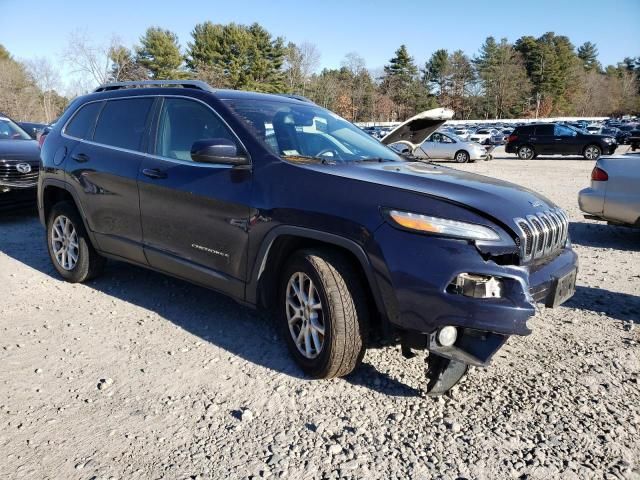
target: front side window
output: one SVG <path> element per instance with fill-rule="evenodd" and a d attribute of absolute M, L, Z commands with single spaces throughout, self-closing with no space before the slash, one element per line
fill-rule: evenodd
<path fill-rule="evenodd" d="M 150 97 L 108 100 L 100 114 L 92 141 L 102 144 L 130 150 L 142 151 L 143 139 L 148 119 L 154 99 Z"/>
<path fill-rule="evenodd" d="M 554 135 L 557 136 L 568 137 L 572 137 L 576 135 L 575 131 L 563 125 L 555 125 Z"/>
<path fill-rule="evenodd" d="M 257 139 L 274 154 L 286 159 L 304 158 L 342 162 L 360 161 L 370 159 L 394 161 L 404 160 L 392 150 L 337 115 L 314 104 L 271 99 L 235 98 L 223 100 L 234 113 L 244 121 Z"/>
<path fill-rule="evenodd" d="M 168 158 L 186 161 L 191 161 L 191 150 L 193 143 L 200 140 L 223 139 L 229 140 L 237 144 L 237 139 L 220 118 L 208 107 L 198 102 L 182 98 L 164 98 L 159 120 L 155 151 L 157 155 Z"/>
<path fill-rule="evenodd" d="M 84 105 L 76 112 L 66 127 L 64 133 L 72 137 L 80 139 L 88 139 L 90 136 L 96 121 L 98 114 L 104 103 L 105 102 L 92 102 Z"/>

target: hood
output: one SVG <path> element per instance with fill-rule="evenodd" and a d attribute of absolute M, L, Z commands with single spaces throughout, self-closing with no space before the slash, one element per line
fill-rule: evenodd
<path fill-rule="evenodd" d="M 23 160 L 31 162 L 39 162 L 40 156 L 40 149 L 36 140 L 4 140 L 0 140 L 0 160 Z"/>
<path fill-rule="evenodd" d="M 543 196 L 522 186 L 485 176 L 421 162 L 394 162 L 392 163 L 369 163 L 347 164 L 332 166 L 333 173 L 355 179 L 412 191 L 461 205 L 471 209 L 486 217 L 491 217 L 514 231 L 516 227 L 513 218 L 520 217 L 558 207 Z M 395 205 L 381 205 L 390 207 Z"/>
<path fill-rule="evenodd" d="M 448 120 L 452 118 L 454 114 L 452 110 L 444 108 L 438 108 L 422 112 L 410 118 L 398 126 L 380 140 L 383 144 L 388 145 L 398 142 L 402 142 L 411 145 L 414 149 L 419 145 L 432 133 Z"/>

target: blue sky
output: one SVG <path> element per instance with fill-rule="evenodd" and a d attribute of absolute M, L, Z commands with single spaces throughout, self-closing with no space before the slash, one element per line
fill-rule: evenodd
<path fill-rule="evenodd" d="M 230 1 L 196 0 L 166 2 L 143 0 L 110 0 L 106 1 L 74 0 L 49 1 L 43 0 L 0 0 L 0 41 L 16 58 L 46 57 L 55 62 L 65 48 L 70 32 L 76 29 L 85 29 L 95 41 L 106 42 L 114 33 L 127 45 L 134 44 L 148 26 L 156 25 L 175 31 L 184 47 L 189 40 L 192 28 L 197 23 L 210 20 L 216 23 L 234 22 L 247 24 L 258 21 L 272 33 L 298 43 L 306 41 L 316 44 L 321 53 L 321 67 L 337 67 L 346 53 L 355 51 L 365 58 L 368 68 L 382 68 L 400 44 L 407 44 L 410 53 L 421 66 L 437 48 L 460 49 L 473 56 L 487 36 L 506 37 L 512 41 L 525 34 L 537 36 L 549 31 L 567 35 L 576 46 L 588 40 L 597 43 L 602 64 L 613 64 L 627 56 L 640 56 L 640 0 L 568 0 L 517 2 L 513 0 L 472 1 L 460 0 L 447 2 L 388 0 L 351 1 L 347 0 L 298 1 Z"/>

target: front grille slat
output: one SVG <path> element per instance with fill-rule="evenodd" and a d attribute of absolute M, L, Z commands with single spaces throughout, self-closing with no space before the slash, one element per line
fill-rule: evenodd
<path fill-rule="evenodd" d="M 568 215 L 561 209 L 558 208 L 541 212 L 538 212 L 534 215 L 527 215 L 526 218 L 515 218 L 514 221 L 519 230 L 519 245 L 521 257 L 523 262 L 544 258 L 556 252 L 565 246 L 568 235 Z"/>
<path fill-rule="evenodd" d="M 23 173 L 17 170 L 16 165 L 23 163 L 30 163 L 20 160 L 0 160 L 0 181 L 4 184 L 14 184 L 18 186 L 23 186 L 35 184 L 37 182 L 39 173 L 39 167 L 36 165 L 31 165 L 31 171 L 27 173 Z"/>

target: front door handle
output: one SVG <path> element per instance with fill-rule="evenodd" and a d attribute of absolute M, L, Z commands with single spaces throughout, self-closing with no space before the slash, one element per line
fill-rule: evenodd
<path fill-rule="evenodd" d="M 90 157 L 87 155 L 83 153 L 77 153 L 79 154 L 74 154 L 72 157 L 73 160 L 79 163 L 84 163 L 88 161 L 89 161 Z"/>
<path fill-rule="evenodd" d="M 150 178 L 157 179 L 162 179 L 167 178 L 167 174 L 166 172 L 156 168 L 152 168 L 154 169 L 143 169 L 142 171 L 143 175 L 144 175 Z"/>

